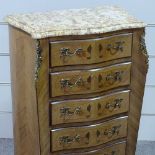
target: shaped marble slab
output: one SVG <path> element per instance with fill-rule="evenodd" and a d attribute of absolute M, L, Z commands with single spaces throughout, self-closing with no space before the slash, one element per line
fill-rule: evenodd
<path fill-rule="evenodd" d="M 20 14 L 8 15 L 5 19 L 10 25 L 14 26 L 23 30 L 30 34 L 35 39 L 39 39 L 54 36 L 75 35 L 79 35 L 92 34 L 109 32 L 119 30 L 133 28 L 137 28 L 144 27 L 147 25 L 141 21 L 130 15 L 123 9 L 119 7 L 115 6 L 104 6 L 102 7 L 91 8 L 79 9 L 74 9 L 58 11 L 54 11 L 41 13 L 34 13 Z"/>

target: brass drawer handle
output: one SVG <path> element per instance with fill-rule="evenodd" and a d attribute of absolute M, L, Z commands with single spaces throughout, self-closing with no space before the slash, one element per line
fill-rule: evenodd
<path fill-rule="evenodd" d="M 110 129 L 106 129 L 104 132 L 104 135 L 108 137 L 109 138 L 113 137 L 114 135 L 118 135 L 120 131 L 121 125 L 116 125 L 118 126 L 114 126 Z"/>
<path fill-rule="evenodd" d="M 114 136 L 118 136 L 120 131 L 121 125 L 117 125 L 115 126 L 114 126 L 109 129 L 101 130 L 97 130 L 96 133 L 97 143 L 99 143 L 105 136 L 109 139 L 113 137 Z"/>
<path fill-rule="evenodd" d="M 83 79 L 81 77 L 79 78 L 74 82 L 73 82 L 69 79 L 61 79 L 60 84 L 61 84 L 61 88 L 70 88 L 78 86 L 84 86 L 84 82 L 85 83 Z"/>
<path fill-rule="evenodd" d="M 115 71 L 117 72 L 113 72 L 106 75 L 105 77 L 101 74 L 99 74 L 98 78 L 99 86 L 98 84 L 99 88 L 100 88 L 104 87 L 104 83 L 105 85 L 104 81 L 108 83 L 110 85 L 115 84 L 113 83 L 122 81 L 122 76 L 124 72 L 125 71 Z"/>
<path fill-rule="evenodd" d="M 88 90 L 90 88 L 91 78 L 91 76 L 90 76 L 85 80 L 84 80 L 80 77 L 77 79 L 61 79 L 60 82 L 61 88 L 66 89 L 66 88 L 81 87 L 86 87 Z"/>
<path fill-rule="evenodd" d="M 80 143 L 80 141 L 86 143 L 84 144 L 89 144 L 90 134 L 90 132 L 88 132 L 82 137 L 78 134 L 77 134 L 74 136 L 63 136 L 59 138 L 59 141 L 60 145 L 64 145 L 62 146 L 67 145 L 77 142 L 78 143 Z"/>
<path fill-rule="evenodd" d="M 66 61 L 66 57 L 70 57 L 75 55 L 82 56 L 83 52 L 83 49 L 81 48 L 79 48 L 72 52 L 69 48 L 61 48 L 60 51 L 60 57 L 63 58 L 64 63 Z"/>
<path fill-rule="evenodd" d="M 123 52 L 123 44 L 126 42 L 122 41 L 117 41 L 117 43 L 116 41 L 114 45 L 110 44 L 107 45 L 107 50 L 111 53 L 109 54 L 113 55 L 120 51 Z"/>
<path fill-rule="evenodd" d="M 122 79 L 122 77 L 123 71 L 117 71 L 119 72 L 115 72 L 107 75 L 106 77 L 106 81 L 110 84 L 112 84 L 117 81 L 121 81 Z"/>
<path fill-rule="evenodd" d="M 121 108 L 121 104 L 123 100 L 124 99 L 115 99 L 113 102 L 109 103 L 108 102 L 105 106 L 105 108 L 111 112 L 119 108 Z"/>
<path fill-rule="evenodd" d="M 59 138 L 60 145 L 65 145 L 70 144 L 76 142 L 78 142 L 79 144 L 80 140 L 80 135 L 77 135 L 73 137 L 71 136 L 63 136 Z"/>
<path fill-rule="evenodd" d="M 68 117 L 75 115 L 80 115 L 80 114 L 82 111 L 81 107 L 76 107 L 72 112 L 70 107 L 64 107 L 60 109 L 60 117 L 63 117 L 65 119 Z"/>
<path fill-rule="evenodd" d="M 72 118 L 71 117 L 71 116 L 76 115 L 77 117 L 81 115 L 79 114 L 82 114 L 82 108 L 80 107 L 73 108 L 71 107 L 62 107 L 64 108 L 60 108 L 60 117 L 63 118 L 64 118 L 64 120 Z M 87 116 L 88 117 L 90 117 L 91 113 L 91 108 L 92 108 L 90 104 L 89 104 L 86 109 L 89 113 Z"/>

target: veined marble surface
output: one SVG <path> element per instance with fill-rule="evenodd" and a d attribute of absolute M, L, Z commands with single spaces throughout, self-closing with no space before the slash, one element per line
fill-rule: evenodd
<path fill-rule="evenodd" d="M 137 28 L 144 27 L 147 25 L 141 21 L 130 15 L 123 9 L 119 7 L 115 6 L 103 6 L 101 7 L 92 8 L 76 9 L 65 10 L 59 11 L 55 11 L 40 13 L 34 13 L 20 14 L 8 15 L 5 19 L 9 24 L 21 29 L 25 31 L 31 35 L 35 39 L 39 39 L 54 36 L 73 35 L 77 35 L 92 34 L 109 32 L 119 30 L 133 28 Z"/>

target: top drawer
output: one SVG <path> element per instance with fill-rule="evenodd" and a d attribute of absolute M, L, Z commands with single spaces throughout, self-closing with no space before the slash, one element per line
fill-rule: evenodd
<path fill-rule="evenodd" d="M 72 65 L 89 64 L 98 63 L 110 60 L 118 59 L 119 58 L 130 57 L 131 55 L 132 37 L 132 33 L 127 33 L 129 34 L 122 34 L 103 38 L 84 40 L 79 40 L 63 41 L 51 42 L 50 45 L 50 53 L 51 57 L 50 64 L 51 67 L 68 65 Z"/>

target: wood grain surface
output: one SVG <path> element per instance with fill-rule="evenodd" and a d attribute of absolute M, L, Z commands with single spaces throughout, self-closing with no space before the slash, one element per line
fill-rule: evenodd
<path fill-rule="evenodd" d="M 75 36 L 68 36 L 54 37 L 38 40 L 41 54 L 38 58 L 42 59 L 38 72 L 38 78 L 35 82 L 35 68 L 38 61 L 36 53 L 37 52 L 36 41 L 31 38 L 27 33 L 10 26 L 10 36 L 11 64 L 13 104 L 15 151 L 15 155 L 61 155 L 65 153 L 69 155 L 74 154 L 114 155 L 134 155 L 135 153 L 138 130 L 145 84 L 147 68 L 147 57 L 145 52 L 140 50 L 141 41 L 141 37 L 143 33 L 144 29 L 136 29 L 124 30 L 102 34 Z M 71 57 L 65 56 L 65 62 L 60 55 L 60 49 L 68 48 L 72 55 Z M 71 53 L 79 48 L 82 48 L 85 56 Z M 117 41 L 125 41 L 125 43 L 117 43 Z M 121 143 L 125 140 L 127 143 Z"/>
<path fill-rule="evenodd" d="M 130 103 L 130 107 L 128 123 L 128 129 L 127 144 L 126 155 L 134 155 L 136 150 L 136 146 L 138 133 L 139 127 L 139 123 L 141 115 L 141 111 L 143 99 L 145 85 L 147 69 L 148 69 L 147 62 L 147 56 L 142 52 L 144 51 L 140 50 L 141 38 L 144 33 L 144 29 L 140 29 L 136 31 L 134 31 L 133 38 L 132 60 L 131 77 L 131 84 Z"/>
<path fill-rule="evenodd" d="M 31 37 L 27 34 L 18 29 L 14 28 L 15 27 L 10 27 L 10 35 L 11 67 L 12 91 L 13 99 L 13 117 L 14 133 L 14 137 L 15 155 L 40 155 L 39 127 L 38 120 L 37 104 L 36 95 L 34 72 L 35 64 L 35 41 L 31 39 Z"/>
<path fill-rule="evenodd" d="M 39 73 L 38 78 L 36 81 L 36 88 L 37 94 L 36 94 L 38 106 L 38 115 L 39 125 L 40 141 L 40 145 L 41 155 L 48 155 L 50 151 L 50 135 L 49 130 L 50 132 L 49 123 L 49 52 L 48 39 L 41 39 L 43 40 L 39 40 L 40 44 L 41 54 L 41 59 L 42 59 L 40 68 L 39 69 Z"/>

